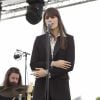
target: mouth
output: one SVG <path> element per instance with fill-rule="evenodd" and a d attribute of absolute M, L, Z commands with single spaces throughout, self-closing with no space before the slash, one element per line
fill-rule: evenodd
<path fill-rule="evenodd" d="M 54 24 L 55 23 L 51 23 L 51 28 Z"/>

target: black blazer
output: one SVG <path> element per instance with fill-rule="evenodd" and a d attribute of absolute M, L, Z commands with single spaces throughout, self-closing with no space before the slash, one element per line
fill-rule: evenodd
<path fill-rule="evenodd" d="M 75 57 L 75 49 L 74 40 L 73 36 L 67 34 L 67 36 L 65 38 L 67 39 L 66 43 L 67 41 L 66 45 L 67 43 L 67 48 L 64 50 L 60 48 L 60 43 L 59 39 L 57 40 L 54 50 L 53 57 L 52 59 L 51 52 L 50 50 L 49 55 L 49 62 L 50 64 L 52 60 L 60 60 L 58 59 L 66 60 L 71 62 L 71 67 L 68 69 L 67 70 L 59 68 L 54 67 L 50 67 L 50 70 L 49 70 L 51 74 L 51 78 L 63 78 L 61 77 L 66 78 L 68 78 L 68 76 L 67 72 L 71 71 L 73 69 Z M 32 70 L 33 70 L 38 67 L 40 68 L 41 67 L 45 69 L 47 68 L 47 62 L 46 64 L 47 58 L 47 52 L 46 54 L 47 50 L 47 43 L 46 45 L 47 41 L 47 37 L 46 39 L 47 34 L 43 34 L 43 35 L 37 37 L 34 44 L 32 53 L 30 65 Z"/>
<path fill-rule="evenodd" d="M 37 37 L 35 42 L 33 48 L 30 64 L 32 70 L 33 70 L 38 67 L 41 68 L 39 67 L 46 69 L 47 69 L 47 64 L 48 54 L 49 56 L 49 66 L 51 62 L 51 61 L 58 60 L 66 60 L 71 62 L 71 67 L 69 69 L 65 70 L 66 69 L 57 68 L 53 66 L 52 68 L 50 65 L 49 70 L 49 71 L 51 75 L 51 77 L 49 81 L 49 100 L 71 100 L 70 92 L 69 87 L 69 83 L 68 72 L 72 70 L 74 65 L 75 56 L 75 52 L 74 41 L 73 36 L 69 35 L 68 35 L 65 37 L 67 41 L 66 42 L 67 48 L 64 50 L 60 48 L 60 42 L 58 37 L 56 44 L 55 45 L 53 56 L 53 58 L 52 59 L 50 48 L 49 49 L 46 47 L 51 47 L 49 46 L 51 45 L 47 46 L 47 34 L 45 34 Z M 35 82 L 35 85 L 33 93 L 33 100 L 46 100 L 46 95 L 47 91 L 48 87 L 47 89 L 48 84 L 47 86 L 46 82 L 46 78 L 37 78 Z M 48 52 L 49 50 L 49 54 Z"/>

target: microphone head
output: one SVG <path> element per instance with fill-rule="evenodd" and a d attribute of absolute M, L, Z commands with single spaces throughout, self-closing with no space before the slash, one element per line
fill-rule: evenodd
<path fill-rule="evenodd" d="M 17 59 L 15 60 L 19 59 L 19 61 L 22 57 L 22 54 L 18 52 L 15 52 L 14 55 L 14 59 Z"/>
<path fill-rule="evenodd" d="M 20 58 L 20 55 L 16 54 L 18 55 L 14 55 L 15 60 L 16 59 Z"/>
<path fill-rule="evenodd" d="M 51 22 L 48 22 L 47 27 L 50 28 L 51 28 Z"/>
<path fill-rule="evenodd" d="M 50 33 L 51 27 L 51 22 L 48 22 L 47 25 L 47 32 Z"/>

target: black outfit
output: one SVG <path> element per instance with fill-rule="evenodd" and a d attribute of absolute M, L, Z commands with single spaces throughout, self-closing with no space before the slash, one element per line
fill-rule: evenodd
<path fill-rule="evenodd" d="M 4 92 L 0 91 L 0 100 L 13 100 L 13 97 L 14 99 L 15 100 L 19 100 L 19 95 L 16 95 L 15 99 L 13 96 L 13 94 L 15 91 L 12 92 L 11 90 L 7 91 L 7 90 Z M 26 96 L 23 96 L 23 93 L 21 98 L 22 100 L 26 100 Z M 11 95 L 12 95 L 12 96 L 11 97 Z"/>
<path fill-rule="evenodd" d="M 14 98 L 14 100 L 19 100 L 19 94 L 22 94 L 22 97 L 20 97 L 22 100 L 26 100 L 26 93 L 23 92 L 26 91 L 27 88 L 26 86 L 9 86 L 9 87 L 5 88 L 4 87 L 0 90 L 0 100 L 12 100 Z M 15 96 L 16 96 L 16 97 Z M 15 97 L 15 98 L 14 97 Z"/>
<path fill-rule="evenodd" d="M 61 68 L 53 67 L 55 66 L 50 67 L 49 71 L 51 75 L 51 78 L 49 80 L 49 100 L 71 100 L 70 92 L 69 87 L 69 79 L 68 72 L 72 70 L 73 70 L 74 63 L 75 57 L 75 53 L 74 40 L 73 36 L 66 34 L 66 37 L 64 37 L 67 41 L 66 40 L 67 48 L 65 50 L 60 48 L 60 42 L 59 38 L 58 38 L 54 48 L 53 58 L 52 59 L 51 52 L 50 53 L 50 57 L 49 59 L 51 64 L 51 61 L 62 60 L 66 60 L 70 62 L 71 62 L 71 66 L 70 68 L 66 70 Z M 42 35 L 37 37 L 34 44 L 32 53 L 30 65 L 32 70 L 34 70 L 34 69 L 39 67 L 39 68 L 41 67 L 45 69 L 46 69 L 46 45 L 47 47 L 46 42 L 47 44 L 46 34 L 44 34 Z M 33 95 L 33 100 L 45 100 L 45 96 L 46 82 L 46 78 L 38 78 L 37 80 L 36 78 L 35 85 Z"/>
<path fill-rule="evenodd" d="M 5 97 L 0 95 L 0 100 L 12 100 L 12 98 Z"/>
<path fill-rule="evenodd" d="M 12 100 L 14 98 L 12 97 L 5 97 L 0 95 L 0 100 Z M 19 100 L 19 98 L 17 96 L 16 99 L 13 100 Z M 22 100 L 26 100 L 23 96 L 22 99 Z"/>

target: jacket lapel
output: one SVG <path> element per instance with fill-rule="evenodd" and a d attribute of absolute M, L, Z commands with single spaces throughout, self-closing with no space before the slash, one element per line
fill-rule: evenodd
<path fill-rule="evenodd" d="M 57 41 L 54 48 L 53 57 L 53 59 L 59 50 L 60 48 L 60 38 L 58 37 Z"/>

